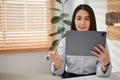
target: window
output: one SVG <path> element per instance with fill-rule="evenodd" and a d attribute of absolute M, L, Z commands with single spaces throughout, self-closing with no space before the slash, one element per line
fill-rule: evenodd
<path fill-rule="evenodd" d="M 50 20 L 53 14 L 54 13 L 50 11 L 49 8 L 53 6 L 53 0 L 1 0 L 0 3 L 0 53 L 13 52 L 33 51 L 41 51 L 48 50 L 48 49 L 50 46 L 53 39 L 48 35 L 55 29 L 52 29 L 51 25 Z"/>

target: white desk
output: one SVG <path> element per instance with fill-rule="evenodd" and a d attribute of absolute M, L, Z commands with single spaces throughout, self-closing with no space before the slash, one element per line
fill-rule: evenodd
<path fill-rule="evenodd" d="M 51 75 L 52 74 L 18 74 L 4 73 L 0 73 L 0 80 L 62 80 L 60 77 Z"/>
<path fill-rule="evenodd" d="M 120 80 L 120 72 L 115 72 L 111 74 L 110 77 L 106 78 L 98 77 L 95 75 L 90 76 L 80 77 L 71 78 L 63 79 L 64 80 Z"/>
<path fill-rule="evenodd" d="M 116 72 L 112 73 L 110 77 L 106 78 L 97 77 L 96 75 L 91 76 L 79 77 L 72 78 L 62 79 L 60 77 L 51 75 L 52 74 L 36 74 L 38 75 L 34 74 L 14 74 L 4 73 L 0 73 L 0 80 L 120 80 L 120 72 Z"/>

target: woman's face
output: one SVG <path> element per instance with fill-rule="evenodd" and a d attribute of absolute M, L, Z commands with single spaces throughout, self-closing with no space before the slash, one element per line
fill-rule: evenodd
<path fill-rule="evenodd" d="M 75 24 L 77 31 L 88 31 L 90 27 L 90 20 L 89 13 L 87 11 L 83 10 L 79 10 L 76 14 L 75 19 Z"/>

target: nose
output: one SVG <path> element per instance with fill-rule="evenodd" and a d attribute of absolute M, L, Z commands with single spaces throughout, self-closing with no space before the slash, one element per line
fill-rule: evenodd
<path fill-rule="evenodd" d="M 85 23 L 85 20 L 82 19 L 80 23 L 83 24 Z"/>

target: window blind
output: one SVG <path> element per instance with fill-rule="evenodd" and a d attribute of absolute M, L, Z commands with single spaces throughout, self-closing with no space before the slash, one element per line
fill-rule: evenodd
<path fill-rule="evenodd" d="M 0 53 L 11 52 L 29 51 L 41 51 L 48 50 L 48 49 L 50 46 L 53 39 L 48 35 L 53 31 L 54 31 L 51 26 L 50 20 L 53 14 L 54 13 L 49 10 L 53 5 L 53 0 L 1 0 L 0 3 Z"/>

